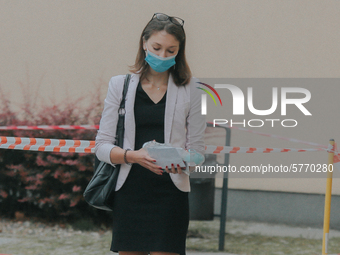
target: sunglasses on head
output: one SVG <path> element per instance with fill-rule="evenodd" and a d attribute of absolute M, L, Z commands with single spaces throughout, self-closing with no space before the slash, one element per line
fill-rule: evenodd
<path fill-rule="evenodd" d="M 164 21 L 171 20 L 169 21 L 176 25 L 183 27 L 184 23 L 184 20 L 180 18 L 176 17 L 169 16 L 165 14 L 161 13 L 155 13 L 152 18 L 151 20 L 155 19 L 155 18 L 160 21 Z"/>

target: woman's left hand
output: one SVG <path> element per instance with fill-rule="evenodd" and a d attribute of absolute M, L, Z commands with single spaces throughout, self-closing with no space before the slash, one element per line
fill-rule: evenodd
<path fill-rule="evenodd" d="M 185 167 L 182 169 L 177 163 L 177 165 L 176 169 L 174 164 L 172 164 L 170 169 L 169 167 L 168 169 L 168 166 L 166 166 L 165 171 L 168 173 L 178 174 L 182 174 L 182 170 L 183 170 L 187 169 Z"/>

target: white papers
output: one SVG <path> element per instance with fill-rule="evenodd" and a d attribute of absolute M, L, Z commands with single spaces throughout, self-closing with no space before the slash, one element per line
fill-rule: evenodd
<path fill-rule="evenodd" d="M 175 168 L 177 168 L 177 163 L 181 167 L 186 167 L 181 156 L 176 148 L 164 146 L 157 146 L 153 147 L 146 148 L 149 155 L 156 160 L 155 164 L 159 165 L 163 169 L 165 169 L 167 165 L 169 169 L 171 168 L 171 164 L 174 164 Z"/>

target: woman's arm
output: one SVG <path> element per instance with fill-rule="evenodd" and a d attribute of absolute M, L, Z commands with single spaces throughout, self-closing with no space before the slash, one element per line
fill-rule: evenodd
<path fill-rule="evenodd" d="M 204 136 L 205 136 L 206 122 L 205 116 L 201 114 L 201 100 L 202 90 L 196 88 L 199 80 L 193 77 L 190 83 L 190 107 L 189 112 L 187 118 L 187 130 L 186 145 L 186 149 L 194 149 L 200 154 L 204 155 L 205 151 Z M 190 171 L 194 171 L 194 166 L 190 167 Z"/>
<path fill-rule="evenodd" d="M 118 119 L 118 111 L 120 103 L 122 96 L 122 92 L 125 75 L 119 75 L 111 78 L 108 89 L 107 95 L 104 101 L 104 107 L 101 118 L 98 132 L 96 138 L 95 153 L 99 160 L 114 165 L 120 162 L 111 161 L 111 150 L 117 145 L 114 145 L 115 141 L 116 131 Z"/>
<path fill-rule="evenodd" d="M 205 135 L 206 123 L 205 116 L 201 114 L 201 100 L 202 90 L 196 88 L 199 80 L 196 78 L 192 78 L 190 85 L 190 107 L 189 112 L 187 118 L 187 130 L 186 145 L 186 149 L 194 149 L 198 152 L 204 155 L 205 151 L 204 137 Z"/>

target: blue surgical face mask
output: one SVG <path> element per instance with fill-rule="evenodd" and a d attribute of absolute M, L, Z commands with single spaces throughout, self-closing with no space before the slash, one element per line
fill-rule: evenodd
<path fill-rule="evenodd" d="M 175 59 L 176 55 L 164 58 L 165 57 L 161 57 L 151 52 L 147 49 L 147 56 L 145 57 L 145 61 L 149 64 L 152 69 L 157 72 L 163 72 L 167 70 L 171 67 L 176 64 Z"/>

